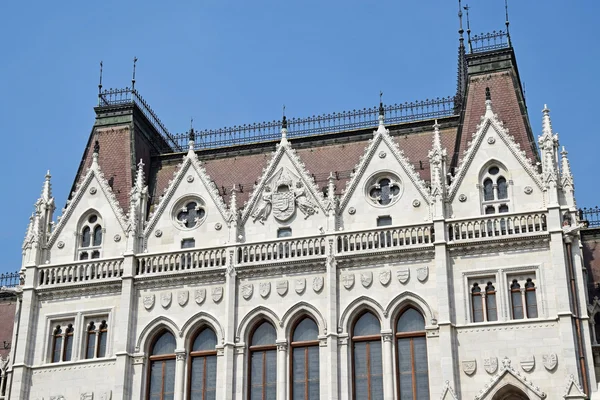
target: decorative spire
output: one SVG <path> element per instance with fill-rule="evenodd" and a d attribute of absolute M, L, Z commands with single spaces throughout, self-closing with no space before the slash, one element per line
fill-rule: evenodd
<path fill-rule="evenodd" d="M 51 201 L 52 197 L 51 180 L 50 182 L 51 177 L 49 169 L 45 175 L 45 179 L 41 195 L 41 199 L 47 204 Z"/>
<path fill-rule="evenodd" d="M 327 196 L 329 200 L 333 200 L 335 195 L 335 177 L 332 171 L 331 171 L 328 177 L 328 183 Z"/>
<path fill-rule="evenodd" d="M 542 133 L 542 137 L 549 136 L 551 137 L 553 134 L 551 121 L 550 116 L 550 111 L 545 103 L 543 111 L 542 109 L 543 114 L 542 129 L 543 127 Z"/>
<path fill-rule="evenodd" d="M 561 168 L 562 184 L 563 189 L 569 186 L 573 187 L 573 178 L 572 173 L 570 168 L 570 164 L 567 155 L 568 153 L 563 145 L 561 153 L 561 160 L 562 164 Z"/>
<path fill-rule="evenodd" d="M 470 20 L 469 13 L 470 7 L 467 5 L 462 8 L 466 11 L 467 23 L 467 35 L 469 47 L 469 52 L 472 53 L 473 53 L 471 38 L 470 33 L 471 33 L 470 24 Z"/>
<path fill-rule="evenodd" d="M 285 113 L 285 105 L 283 105 L 283 115 L 281 129 L 281 137 L 282 141 L 287 141 L 287 134 L 288 122 Z"/>
<path fill-rule="evenodd" d="M 136 64 L 138 60 L 136 56 L 134 56 L 133 63 L 132 83 L 132 90 L 135 90 L 135 86 L 136 78 L 135 80 L 136 68 Z"/>
<path fill-rule="evenodd" d="M 188 152 L 194 152 L 195 146 L 196 134 L 193 128 L 193 118 L 191 118 L 190 123 L 190 130 L 188 136 L 189 141 L 188 144 Z"/>
<path fill-rule="evenodd" d="M 486 109 L 486 116 L 491 117 L 493 113 L 492 108 L 492 104 L 490 88 L 488 87 L 486 87 L 485 91 L 485 95 L 486 101 L 485 99 Z"/>
<path fill-rule="evenodd" d="M 463 11 L 461 0 L 459 0 L 459 8 L 458 12 L 459 22 L 459 43 L 458 60 L 457 83 L 457 91 L 456 96 L 460 104 L 458 106 L 462 105 L 462 101 L 466 91 L 466 85 L 468 72 L 467 68 L 466 57 L 466 52 L 464 44 L 463 27 Z"/>
<path fill-rule="evenodd" d="M 436 197 L 442 196 L 444 182 L 443 178 L 444 170 L 443 163 L 446 158 L 446 150 L 442 148 L 441 137 L 437 118 L 433 127 L 434 129 L 432 149 L 429 151 L 428 156 L 430 162 L 431 184 L 431 194 Z"/>
<path fill-rule="evenodd" d="M 145 177 L 144 172 L 144 168 L 145 164 L 144 164 L 142 159 L 141 158 L 139 162 L 137 165 L 137 170 L 135 182 L 135 186 L 138 192 L 142 191 L 144 187 Z"/>
<path fill-rule="evenodd" d="M 236 194 L 238 190 L 235 184 L 234 184 L 231 190 L 230 197 L 230 203 L 229 205 L 230 211 L 234 219 L 237 218 L 237 199 Z"/>
<path fill-rule="evenodd" d="M 507 38 L 509 47 L 513 47 L 512 46 L 510 34 L 509 28 L 510 22 L 509 23 L 508 4 L 508 0 L 505 0 L 505 21 Z"/>
<path fill-rule="evenodd" d="M 98 159 L 100 148 L 99 142 L 100 141 L 96 140 L 93 149 L 93 158 L 92 162 L 93 164 L 97 164 L 98 163 Z"/>
<path fill-rule="evenodd" d="M 104 62 L 100 61 L 100 70 L 99 79 L 98 90 L 98 94 L 100 95 L 102 90 L 102 86 L 103 68 L 103 63 Z"/>

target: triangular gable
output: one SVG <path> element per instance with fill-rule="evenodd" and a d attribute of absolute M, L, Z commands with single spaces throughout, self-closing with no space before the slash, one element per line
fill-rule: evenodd
<path fill-rule="evenodd" d="M 305 166 L 287 140 L 283 139 L 277 146 L 272 158 L 268 165 L 264 170 L 248 201 L 244 205 L 244 209 L 242 214 L 241 225 L 245 224 L 260 200 L 264 190 L 274 179 L 276 174 L 282 173 L 280 164 L 284 156 L 287 155 L 294 169 L 292 173 L 300 179 L 312 198 L 316 203 L 321 212 L 325 213 L 327 208 L 327 203 L 323 195 L 308 172 Z"/>
<path fill-rule="evenodd" d="M 541 191 L 543 187 L 540 174 L 536 171 L 535 167 L 530 159 L 526 157 L 526 152 L 520 149 L 520 144 L 515 141 L 513 136 L 509 134 L 508 129 L 505 128 L 503 122 L 499 120 L 497 114 L 492 113 L 491 102 L 486 105 L 487 109 L 485 114 L 481 118 L 481 122 L 477 127 L 477 131 L 472 135 L 473 140 L 469 142 L 467 147 L 457 169 L 456 173 L 449 190 L 448 202 L 451 202 L 457 194 L 458 190 L 481 144 L 489 129 L 493 129 L 498 136 L 508 148 L 513 155 L 518 161 L 525 171 L 526 170 Z"/>
<path fill-rule="evenodd" d="M 458 398 L 454 391 L 451 387 L 449 381 L 446 381 L 443 389 L 442 392 L 441 400 L 458 400 Z"/>
<path fill-rule="evenodd" d="M 101 191 L 107 200 L 112 210 L 124 233 L 128 232 L 130 227 L 128 223 L 127 218 L 116 197 L 113 191 L 105 177 L 98 163 L 94 161 L 81 182 L 77 186 L 76 190 L 71 199 L 68 203 L 66 208 L 62 210 L 62 215 L 58 217 L 56 228 L 52 231 L 46 247 L 51 248 L 65 226 L 91 184 L 95 180 L 97 181 Z"/>
<path fill-rule="evenodd" d="M 424 182 L 418 174 L 404 153 L 390 136 L 389 131 L 381 124 L 379 128 L 376 132 L 373 139 L 369 140 L 369 144 L 366 148 L 364 153 L 355 169 L 343 192 L 339 207 L 339 213 L 343 212 L 361 180 L 367 168 L 374 156 L 377 149 L 382 142 L 386 144 L 392 154 L 415 187 L 425 201 L 430 202 L 430 197 Z"/>
<path fill-rule="evenodd" d="M 535 385 L 518 371 L 511 366 L 511 360 L 505 357 L 502 362 L 502 366 L 496 375 L 493 376 L 488 384 L 475 396 L 475 400 L 488 400 L 500 389 L 504 387 L 503 383 L 510 384 L 523 391 L 528 395 L 531 400 L 541 400 L 546 399 L 547 395 L 539 387 Z"/>
<path fill-rule="evenodd" d="M 230 221 L 231 216 L 216 186 L 206 171 L 206 170 L 194 151 L 190 150 L 183 158 L 183 162 L 175 173 L 173 178 L 170 182 L 156 209 L 150 217 L 148 224 L 143 234 L 147 238 L 154 228 L 156 224 L 161 217 L 183 179 L 186 175 L 190 168 L 194 170 L 200 178 L 203 185 L 219 212 L 222 218 L 226 221 Z"/>
<path fill-rule="evenodd" d="M 578 399 L 582 400 L 584 399 L 588 399 L 588 397 L 583 391 L 583 390 L 579 384 L 575 379 L 573 375 L 570 375 L 563 398 L 568 399 Z"/>

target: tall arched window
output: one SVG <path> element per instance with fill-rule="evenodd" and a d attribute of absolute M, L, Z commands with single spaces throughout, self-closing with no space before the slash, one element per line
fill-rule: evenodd
<path fill-rule="evenodd" d="M 212 400 L 216 399 L 217 352 L 216 353 L 217 338 L 214 332 L 209 328 L 204 328 L 198 332 L 193 342 L 190 354 L 190 364 L 188 367 L 190 371 L 190 381 L 188 385 L 189 391 L 189 400 Z"/>
<path fill-rule="evenodd" d="M 86 347 L 86 354 L 85 358 L 90 359 L 98 357 L 105 357 L 106 353 L 107 339 L 108 328 L 107 324 L 105 320 L 103 320 L 98 327 L 95 323 L 96 322 L 92 321 L 88 324 L 87 332 Z"/>
<path fill-rule="evenodd" d="M 536 293 L 536 288 L 531 278 L 527 278 L 525 285 L 525 298 L 527 313 L 527 318 L 538 318 L 537 306 Z"/>
<path fill-rule="evenodd" d="M 355 323 L 352 330 L 353 368 L 353 398 L 356 400 L 383 400 L 383 386 L 382 355 L 381 334 L 380 321 L 371 312 L 365 312 Z"/>
<path fill-rule="evenodd" d="M 292 400 L 318 400 L 320 397 L 319 354 L 318 329 L 317 325 L 312 319 L 305 317 L 298 323 L 293 331 L 291 344 L 292 352 L 291 368 L 292 374 Z"/>
<path fill-rule="evenodd" d="M 506 172 L 497 165 L 493 165 L 486 168 L 483 172 L 481 179 L 482 196 L 483 200 L 482 207 L 482 212 L 485 214 L 492 214 L 509 212 L 509 206 L 507 203 L 509 198 L 508 193 L 508 182 L 506 178 Z"/>
<path fill-rule="evenodd" d="M 407 308 L 398 319 L 396 329 L 399 384 L 399 396 L 400 400 L 424 400 L 429 399 L 428 364 L 427 359 L 427 350 L 425 328 L 425 322 L 422 314 L 413 308 Z"/>
<path fill-rule="evenodd" d="M 68 324 L 66 328 L 61 327 L 61 325 L 57 325 L 53 331 L 52 338 L 52 363 L 63 361 L 71 361 L 72 356 L 73 344 L 73 337 L 74 329 L 72 324 Z"/>
<path fill-rule="evenodd" d="M 478 283 L 474 283 L 471 289 L 472 304 L 472 308 L 473 322 L 484 322 L 483 305 L 481 294 L 481 289 Z"/>
<path fill-rule="evenodd" d="M 166 331 L 157 337 L 151 349 L 150 357 L 149 358 L 148 400 L 162 400 L 173 399 L 174 395 L 175 373 L 175 354 L 176 342 L 174 337 L 170 332 Z"/>
<path fill-rule="evenodd" d="M 277 371 L 276 336 L 275 328 L 268 321 L 263 321 L 256 326 L 251 336 L 250 347 L 250 366 L 249 371 L 250 379 L 250 389 L 248 395 L 249 400 L 276 400 L 276 375 Z"/>
<path fill-rule="evenodd" d="M 520 319 L 524 318 L 522 297 L 521 294 L 521 286 L 515 278 L 510 285 L 511 300 L 512 310 L 512 315 L 513 319 Z"/>
<path fill-rule="evenodd" d="M 497 316 L 496 291 L 494 285 L 488 281 L 485 289 L 486 297 L 486 307 L 487 321 L 497 321 L 498 317 Z"/>
<path fill-rule="evenodd" d="M 102 248 L 103 234 L 102 221 L 96 213 L 92 213 L 85 218 L 81 224 L 80 230 L 79 253 L 78 260 L 84 260 L 100 258 L 101 246 Z"/>

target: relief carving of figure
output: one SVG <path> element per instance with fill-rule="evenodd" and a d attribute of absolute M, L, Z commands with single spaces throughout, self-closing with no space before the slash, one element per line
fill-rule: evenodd
<path fill-rule="evenodd" d="M 297 206 L 300 210 L 305 215 L 305 219 L 316 213 L 316 205 L 308 199 L 306 195 L 305 190 L 301 181 L 296 181 L 296 188 L 294 192 Z"/>
<path fill-rule="evenodd" d="M 272 205 L 272 197 L 271 188 L 267 185 L 262 196 L 262 201 L 259 205 L 254 213 L 252 214 L 253 222 L 259 221 L 263 225 L 271 211 Z"/>

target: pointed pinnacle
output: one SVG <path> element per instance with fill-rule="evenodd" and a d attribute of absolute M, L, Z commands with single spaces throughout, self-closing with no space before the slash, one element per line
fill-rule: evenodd
<path fill-rule="evenodd" d="M 137 168 L 136 179 L 135 184 L 136 188 L 141 190 L 144 186 L 145 177 L 144 172 L 144 168 L 145 164 L 144 164 L 142 159 L 139 160 L 141 161 L 137 164 Z"/>
<path fill-rule="evenodd" d="M 552 125 L 550 115 L 550 111 L 547 106 L 548 105 L 544 105 L 544 109 L 542 110 L 543 114 L 542 128 L 544 129 L 542 131 L 543 135 L 541 136 L 548 136 L 546 135 L 552 136 L 553 132 L 552 131 Z"/>

